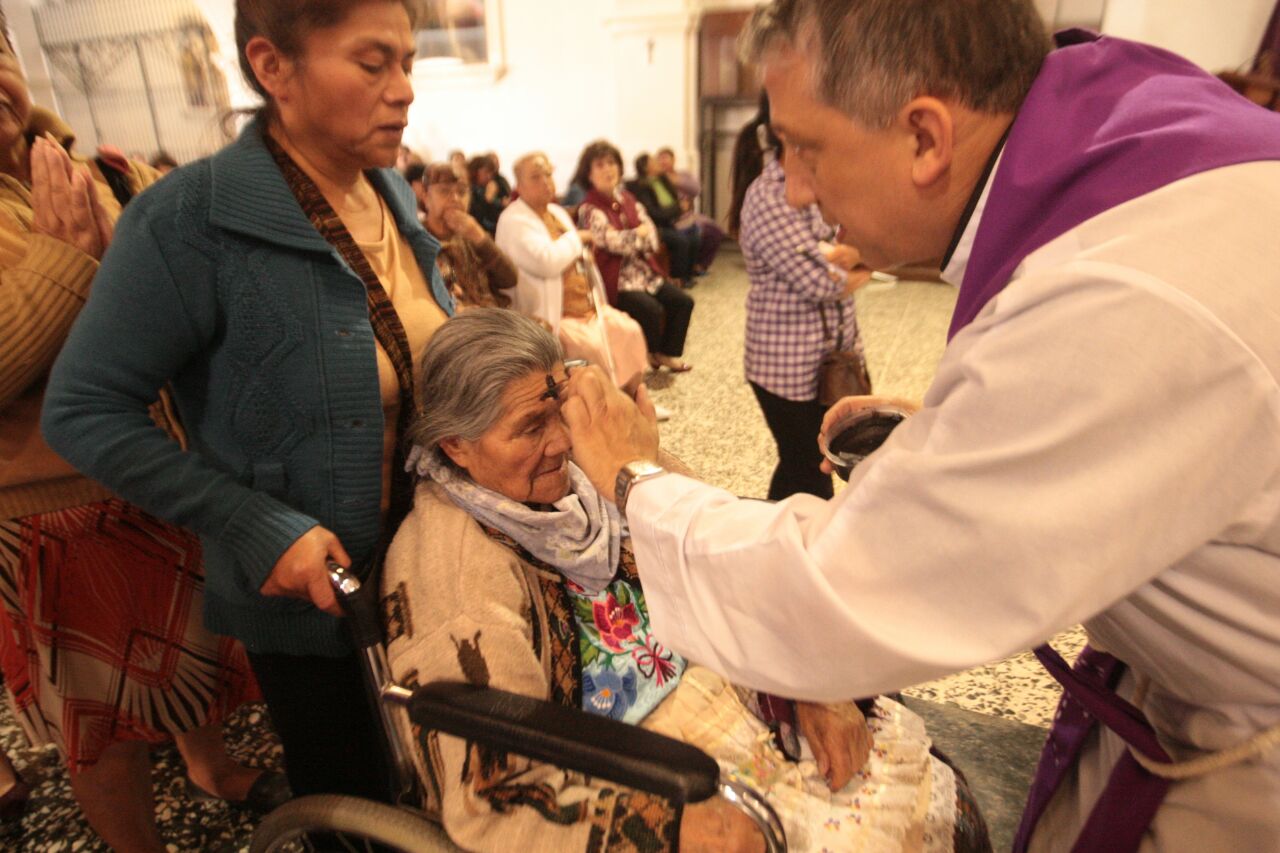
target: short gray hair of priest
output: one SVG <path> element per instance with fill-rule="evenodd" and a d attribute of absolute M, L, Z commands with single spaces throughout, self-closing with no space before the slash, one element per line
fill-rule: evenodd
<path fill-rule="evenodd" d="M 741 37 L 741 49 L 747 61 L 762 61 L 777 48 L 791 48 L 810 62 L 814 97 L 870 129 L 887 129 L 897 112 L 914 98 L 925 95 L 954 100 L 977 112 L 1012 113 L 1020 107 L 1052 46 L 1047 27 L 1031 0 L 777 0 L 757 9 Z"/>
<path fill-rule="evenodd" d="M 419 414 L 407 432 L 409 441 L 433 453 L 446 438 L 477 440 L 503 415 L 502 396 L 511 382 L 535 372 L 551 373 L 564 358 L 559 343 L 553 335 L 535 321 L 513 310 L 498 308 L 469 308 L 447 321 L 432 336 L 422 360 L 421 405 Z"/>

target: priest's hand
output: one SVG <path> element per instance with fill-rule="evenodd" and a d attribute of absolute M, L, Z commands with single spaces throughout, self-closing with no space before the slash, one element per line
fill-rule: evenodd
<path fill-rule="evenodd" d="M 659 448 L 656 415 L 644 384 L 639 385 L 634 400 L 615 387 L 605 372 L 595 365 L 573 371 L 565 388 L 561 413 L 571 435 L 573 459 L 607 500 L 614 501 L 617 474 L 624 464 L 639 460 L 657 461 Z"/>
<path fill-rule="evenodd" d="M 861 711 L 852 702 L 836 705 L 796 702 L 796 721 L 800 734 L 806 738 L 820 770 L 832 792 L 839 790 L 849 782 L 853 774 L 864 766 L 869 757 L 872 739 Z"/>

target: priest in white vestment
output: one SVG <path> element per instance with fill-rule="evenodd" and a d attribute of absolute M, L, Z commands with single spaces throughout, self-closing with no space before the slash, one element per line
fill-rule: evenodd
<path fill-rule="evenodd" d="M 873 268 L 932 260 L 961 291 L 952 337 L 920 409 L 854 471 L 847 488 L 829 502 L 801 494 L 777 504 L 746 500 L 655 466 L 656 432 L 641 411 L 588 370 L 573 377 L 564 409 L 579 466 L 626 512 L 655 629 L 662 642 L 734 680 L 780 694 L 824 701 L 893 690 L 1009 656 L 1083 621 L 1092 643 L 1126 664 L 1117 694 L 1139 708 L 1170 759 L 1150 772 L 1171 782 L 1157 810 L 1126 850 L 1280 850 L 1280 244 L 1280 118 L 1236 101 L 1207 76 L 1171 54 L 1118 40 L 1070 33 L 1047 58 L 1031 3 L 936 1 L 929 16 L 895 0 L 782 0 L 755 20 L 775 130 L 785 143 L 789 202 L 819 204 Z M 1096 729 L 1032 828 L 1030 850 L 1069 850 L 1081 837 L 1126 746 L 1110 729 Z M 1133 828 L 1114 816 L 1091 838 L 1118 838 Z"/>

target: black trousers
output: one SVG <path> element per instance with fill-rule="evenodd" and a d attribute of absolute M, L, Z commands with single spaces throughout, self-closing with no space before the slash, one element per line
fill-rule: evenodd
<path fill-rule="evenodd" d="M 755 394 L 777 446 L 779 461 L 774 471 L 767 497 L 771 500 L 781 500 L 795 493 L 807 493 L 826 499 L 833 497 L 832 476 L 819 470 L 822 459 L 817 443 L 825 408 L 815 400 L 793 401 L 773 394 L 753 382 L 749 385 Z"/>
<path fill-rule="evenodd" d="M 617 307 L 635 319 L 643 330 L 649 352 L 674 357 L 682 356 L 694 302 L 693 298 L 677 286 L 664 282 L 653 295 L 645 291 L 619 291 L 617 295 Z"/>
<path fill-rule="evenodd" d="M 266 700 L 272 720 L 283 745 L 288 779 L 295 796 L 324 793 L 341 793 L 387 802 L 390 795 L 384 736 L 367 697 L 360 664 L 354 652 L 346 658 L 249 653 L 249 660 Z"/>
<path fill-rule="evenodd" d="M 658 229 L 661 241 L 668 250 L 671 276 L 675 279 L 686 280 L 693 276 L 693 267 L 700 255 L 701 247 L 701 238 L 697 226 L 684 229 L 679 229 L 672 227 L 663 227 Z"/>

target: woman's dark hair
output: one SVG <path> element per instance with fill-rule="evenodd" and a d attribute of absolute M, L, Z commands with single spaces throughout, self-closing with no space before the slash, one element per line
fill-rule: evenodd
<path fill-rule="evenodd" d="M 496 176 L 498 169 L 491 155 L 485 154 L 473 156 L 468 162 L 467 167 L 468 173 L 470 180 L 473 184 L 480 185 L 480 181 L 479 174 L 482 169 L 488 169 Z"/>
<path fill-rule="evenodd" d="M 258 36 L 266 38 L 286 57 L 295 58 L 301 55 L 304 42 L 314 31 L 341 25 L 355 8 L 377 0 L 235 0 L 235 38 L 240 68 L 246 81 L 265 101 L 268 113 L 272 108 L 271 98 L 255 75 L 246 55 L 246 47 L 249 41 Z M 385 2 L 399 2 L 408 14 L 411 26 L 414 30 L 423 17 L 421 0 L 385 0 Z"/>
<path fill-rule="evenodd" d="M 738 136 L 734 147 L 732 179 L 732 200 L 727 220 L 729 234 L 736 239 L 741 225 L 741 212 L 747 190 L 764 169 L 766 152 L 771 152 L 776 156 L 782 156 L 782 143 L 770 128 L 770 109 L 767 94 L 762 91 L 757 113 L 747 125 L 743 127 Z"/>
<path fill-rule="evenodd" d="M 634 165 L 636 172 L 636 179 L 642 181 L 647 178 L 647 171 L 651 156 L 646 152 L 637 156 L 634 161 Z"/>
<path fill-rule="evenodd" d="M 582 152 L 572 181 L 582 187 L 584 191 L 591 192 L 594 188 L 590 180 L 591 169 L 596 161 L 607 158 L 613 160 L 621 173 L 624 167 L 620 151 L 608 141 L 601 139 L 588 144 Z"/>

